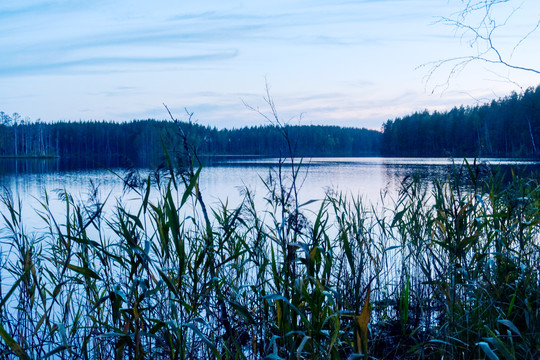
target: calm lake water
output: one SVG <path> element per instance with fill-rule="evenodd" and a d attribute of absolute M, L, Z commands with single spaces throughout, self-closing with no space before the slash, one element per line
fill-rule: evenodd
<path fill-rule="evenodd" d="M 26 228 L 40 230 L 44 225 L 34 209 L 40 209 L 46 193 L 49 197 L 53 214 L 61 219 L 66 206 L 59 199 L 59 193 L 66 191 L 83 204 L 87 201 L 93 189 L 98 189 L 99 196 L 103 200 L 108 197 L 108 211 L 113 211 L 117 201 L 127 204 L 140 202 L 140 198 L 134 192 L 125 192 L 122 178 L 128 171 L 114 163 L 107 166 L 111 171 L 98 164 L 64 163 L 58 160 L 0 160 L 0 184 L 3 192 L 8 191 L 21 200 Z M 376 205 L 384 198 L 384 204 L 391 204 L 396 197 L 404 179 L 413 176 L 428 180 L 443 176 L 448 178 L 456 168 L 451 159 L 433 158 L 314 158 L 302 160 L 304 164 L 299 179 L 301 201 L 324 198 L 326 191 L 342 192 L 354 196 L 360 196 L 365 202 Z M 264 159 L 234 158 L 232 159 L 213 159 L 203 168 L 200 179 L 200 187 L 208 205 L 214 206 L 227 201 L 230 206 L 236 206 L 241 202 L 243 189 L 248 188 L 254 193 L 259 207 L 263 206 L 266 189 L 262 180 L 268 180 L 269 172 L 278 169 L 279 159 Z M 506 170 L 512 166 L 531 170 L 540 168 L 539 162 L 504 159 L 487 159 L 480 162 L 493 166 L 498 166 Z M 150 169 L 136 169 L 143 178 L 152 173 Z M 285 163 L 282 172 L 287 176 L 290 172 L 290 165 Z M 0 218 L 0 229 L 4 228 L 3 219 Z M 0 205 L 0 211 L 5 212 L 5 208 Z M 456 160 L 458 166 L 463 160 Z"/>

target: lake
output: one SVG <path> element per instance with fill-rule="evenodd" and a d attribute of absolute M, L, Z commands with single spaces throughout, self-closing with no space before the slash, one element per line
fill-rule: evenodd
<path fill-rule="evenodd" d="M 144 299 L 142 312 L 147 319 L 157 319 L 176 328 L 185 328 L 199 319 L 207 319 L 206 328 L 217 326 L 216 335 L 223 330 L 215 311 L 207 311 L 208 299 L 222 299 L 224 293 L 245 309 L 246 314 L 259 314 L 270 301 L 284 297 L 276 289 L 292 277 L 294 284 L 306 284 L 302 294 L 323 287 L 310 285 L 308 272 L 321 267 L 316 256 L 324 256 L 324 270 L 328 266 L 330 277 L 316 269 L 317 284 L 325 283 L 332 291 L 321 291 L 321 299 L 332 298 L 333 294 L 360 297 L 367 282 L 377 278 L 371 299 L 373 306 L 371 316 L 374 327 L 396 311 L 391 301 L 400 289 L 411 287 L 429 312 L 428 319 L 439 317 L 441 306 L 433 299 L 444 299 L 445 292 L 435 297 L 448 277 L 445 269 L 458 269 L 455 259 L 435 273 L 442 278 L 428 281 L 420 270 L 428 259 L 430 266 L 446 264 L 445 251 L 436 248 L 446 236 L 428 227 L 402 224 L 406 234 L 400 237 L 390 218 L 361 230 L 350 235 L 354 242 L 343 241 L 337 235 L 339 229 L 334 222 L 323 226 L 328 241 L 321 245 L 310 244 L 312 235 L 296 229 L 288 240 L 299 238 L 299 243 L 278 243 L 280 223 L 273 227 L 272 216 L 265 217 L 265 181 L 279 175 L 280 159 L 214 159 L 201 171 L 200 188 L 207 204 L 214 207 L 227 200 L 233 207 L 240 204 L 245 187 L 253 191 L 261 221 L 270 223 L 269 229 L 259 233 L 246 216 L 247 227 L 239 226 L 230 237 L 219 227 L 212 228 L 219 234 L 212 246 L 217 252 L 207 252 L 207 237 L 193 230 L 190 222 L 177 233 L 176 242 L 171 240 L 169 231 L 161 238 L 156 231 L 158 221 L 146 221 L 162 209 L 135 218 L 144 224 L 144 232 L 121 231 L 128 236 L 116 236 L 113 229 L 104 225 L 98 233 L 91 225 L 84 230 L 87 237 L 72 233 L 71 237 L 47 236 L 47 226 L 34 209 L 40 209 L 47 193 L 50 200 L 49 209 L 58 222 L 61 231 L 65 234 L 65 202 L 58 200 L 62 192 L 70 193 L 83 206 L 92 204 L 94 195 L 103 200 L 108 198 L 105 214 L 98 222 L 113 220 L 116 203 L 121 202 L 124 208 L 141 205 L 141 196 L 134 191 L 125 191 L 122 178 L 129 171 L 121 167 L 69 167 L 59 161 L 0 161 L 0 187 L 21 201 L 23 222 L 30 241 L 18 235 L 19 242 L 14 242 L 0 219 L 0 294 L 8 294 L 22 272 L 21 266 L 33 258 L 40 289 L 45 289 L 46 298 L 18 296 L 18 291 L 35 288 L 21 284 L 5 304 L 6 324 L 19 324 L 28 307 L 35 319 L 27 320 L 28 326 L 38 323 L 44 308 L 51 320 L 61 319 L 70 331 L 69 341 L 76 345 L 87 338 L 85 331 L 99 322 L 96 334 L 116 337 L 121 330 L 114 332 L 114 306 L 122 306 L 122 313 L 129 313 L 133 299 Z M 366 203 L 387 207 L 390 213 L 397 208 L 393 204 L 403 183 L 413 176 L 427 181 L 451 178 L 456 168 L 449 159 L 351 158 L 315 158 L 306 160 L 299 175 L 300 201 L 323 198 L 327 192 L 340 192 L 363 198 Z M 538 169 L 538 163 L 512 160 L 493 159 L 483 163 L 479 170 L 484 174 L 498 166 L 506 170 L 512 167 Z M 456 293 L 471 297 L 466 304 L 486 295 L 484 289 L 474 277 L 470 283 L 464 283 Z M 471 269 L 478 269 L 476 249 L 486 249 L 485 237 L 479 237 L 480 244 L 470 251 Z M 407 246 L 395 246 L 416 231 L 430 236 L 419 236 Z M 215 293 L 216 286 L 207 286 L 215 279 L 223 279 L 223 293 Z M 153 173 L 148 167 L 129 170 L 139 172 L 142 178 Z M 432 261 L 425 257 L 423 252 L 425 244 L 431 244 L 429 256 L 436 255 Z M 537 264 L 537 255 L 533 253 L 526 268 L 534 269 L 533 264 Z M 155 337 L 145 335 L 149 348 L 155 348 Z M 352 308 L 334 306 L 346 316 L 352 313 Z M 55 343 L 45 342 L 43 353 L 51 352 Z M 217 275 L 208 270 L 209 258 L 217 267 Z M 177 280 L 182 291 L 167 293 L 167 288 L 176 287 Z M 292 173 L 285 163 L 281 169 L 286 178 Z M 81 314 L 79 325 L 73 325 L 73 316 Z M 302 298 L 297 306 L 303 310 L 308 302 Z M 292 251 L 297 260 L 291 265 L 288 254 Z M 472 216 L 482 217 L 482 211 L 477 208 Z M 486 310 L 492 308 L 493 299 L 488 298 Z M 299 224 L 289 219 L 287 229 Z M 327 308 L 338 301 L 323 301 Z M 49 332 L 45 325 L 34 332 Z M 173 304 L 175 311 L 161 312 Z M 485 231 L 499 231 L 496 224 Z M 159 201 L 155 191 L 150 202 Z M 320 313 L 306 309 L 307 316 Z M 356 277 L 348 269 L 359 269 Z M 501 313 L 494 311 L 493 319 L 498 319 Z M 7 216 L 6 209 L 0 205 L 2 215 Z M 96 321 L 95 314 L 106 314 Z M 142 259 L 150 259 L 148 267 Z M 308 221 L 311 213 L 304 211 Z M 104 345 L 113 348 L 112 341 Z M 483 219 L 490 219 L 488 211 Z M 169 216 L 155 216 L 161 220 Z"/>
<path fill-rule="evenodd" d="M 29 229 L 41 229 L 44 224 L 34 209 L 40 209 L 46 192 L 49 196 L 52 214 L 59 217 L 65 211 L 65 204 L 58 199 L 64 190 L 82 204 L 86 203 L 95 190 L 102 200 L 108 198 L 106 211 L 112 211 L 118 200 L 128 206 L 132 202 L 137 203 L 141 198 L 134 192 L 125 191 L 122 178 L 129 171 L 113 163 L 104 166 L 94 162 L 67 162 L 55 159 L 51 160 L 13 160 L 1 159 L 0 164 L 0 186 L 21 200 L 25 226 Z M 303 159 L 303 164 L 297 182 L 300 186 L 300 202 L 323 199 L 328 191 L 344 193 L 348 195 L 361 197 L 366 204 L 380 204 L 383 198 L 386 205 L 391 204 L 395 200 L 404 180 L 413 176 L 429 181 L 442 176 L 448 178 L 456 168 L 452 159 L 438 158 L 391 158 L 372 157 L 368 158 L 321 158 Z M 200 188 L 207 204 L 211 207 L 215 207 L 221 202 L 228 202 L 230 207 L 237 206 L 242 200 L 243 189 L 247 188 L 254 193 L 258 209 L 264 207 L 264 197 L 268 194 L 262 180 L 267 180 L 271 169 L 275 179 L 279 165 L 279 158 L 215 158 L 202 160 L 208 164 L 203 167 L 200 178 Z M 510 159 L 485 159 L 478 161 L 483 164 L 507 170 L 511 167 L 538 169 L 540 163 L 531 161 Z M 136 170 L 143 179 L 154 171 L 147 168 L 137 168 Z M 284 163 L 283 172 L 285 177 L 290 175 L 290 163 Z M 461 165 L 462 160 L 455 160 L 456 165 Z"/>

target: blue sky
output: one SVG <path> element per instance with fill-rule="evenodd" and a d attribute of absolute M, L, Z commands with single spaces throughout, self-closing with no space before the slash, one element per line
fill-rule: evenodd
<path fill-rule="evenodd" d="M 540 76 L 477 62 L 469 65 L 446 83 L 452 68 L 443 65 L 427 82 L 431 62 L 458 56 L 474 55 L 477 50 L 466 35 L 437 21 L 440 17 L 453 17 L 462 4 L 461 0 L 363 0 L 187 1 L 157 0 L 153 1 L 7 0 L 0 3 L 0 110 L 9 113 L 17 112 L 33 120 L 105 120 L 122 121 L 147 118 L 166 119 L 168 115 L 162 104 L 167 104 L 179 119 L 185 118 L 184 108 L 189 109 L 200 124 L 227 128 L 266 124 L 265 120 L 244 105 L 267 110 L 263 98 L 267 84 L 283 121 L 295 124 L 328 124 L 379 129 L 384 121 L 416 111 L 448 109 L 452 106 L 477 104 L 540 83 Z M 517 64 L 539 68 L 540 36 L 536 31 L 512 52 L 513 48 L 535 25 L 540 17 L 540 2 L 536 0 L 511 1 L 495 15 L 504 20 L 511 10 L 516 10 L 506 25 L 495 32 L 498 47 Z"/>

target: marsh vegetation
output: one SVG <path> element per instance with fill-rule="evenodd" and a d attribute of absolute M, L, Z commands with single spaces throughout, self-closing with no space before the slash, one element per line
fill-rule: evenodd
<path fill-rule="evenodd" d="M 430 184 L 410 178 L 405 180 L 399 197 L 378 207 L 339 193 L 328 193 L 324 201 L 298 203 L 301 182 L 298 176 L 302 164 L 288 159 L 263 180 L 266 190 L 264 210 L 258 209 L 248 189 L 240 206 L 207 207 L 198 185 L 200 169 L 171 154 L 164 168 L 147 178 L 126 177 L 126 189 L 140 198 L 136 208 L 116 204 L 114 216 L 103 216 L 104 204 L 115 200 L 95 198 L 82 204 L 67 193 L 60 194 L 66 207 L 61 218 L 51 213 L 46 196 L 37 211 L 47 229 L 38 233 L 26 232 L 20 203 L 8 193 L 4 193 L 3 234 L 0 351 L 3 358 L 57 358 L 180 359 L 221 358 L 225 359 L 356 358 L 449 358 L 530 359 L 538 356 L 539 332 L 539 185 L 536 179 L 513 174 L 510 180 L 478 165 L 465 163 L 456 168 L 455 176 L 439 179 Z"/>

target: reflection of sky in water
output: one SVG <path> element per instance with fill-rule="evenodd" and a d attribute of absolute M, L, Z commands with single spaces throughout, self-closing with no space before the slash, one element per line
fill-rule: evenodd
<path fill-rule="evenodd" d="M 368 164 L 364 165 L 335 162 L 322 164 L 313 162 L 308 166 L 304 166 L 300 171 L 297 184 L 300 190 L 300 202 L 305 202 L 312 199 L 319 200 L 323 199 L 327 191 L 338 192 L 355 195 L 359 195 L 372 202 L 377 202 L 381 190 L 386 188 L 388 182 L 384 173 L 385 166 Z M 201 175 L 201 188 L 211 202 L 228 199 L 230 205 L 238 204 L 242 199 L 241 190 L 244 186 L 254 193 L 259 201 L 257 205 L 262 205 L 262 199 L 266 194 L 266 189 L 262 181 L 268 179 L 269 173 L 269 166 L 272 166 L 274 179 L 277 172 L 277 164 L 261 166 L 255 166 L 242 163 L 242 165 L 228 166 L 217 166 L 204 169 Z M 290 184 L 291 171 L 290 166 L 284 166 L 282 172 L 287 184 Z"/>
<path fill-rule="evenodd" d="M 395 199 L 404 179 L 409 176 L 416 175 L 420 178 L 431 180 L 442 174 L 448 174 L 451 168 L 452 161 L 448 159 L 376 158 L 316 158 L 309 160 L 304 160 L 304 164 L 310 164 L 301 169 L 298 181 L 300 187 L 300 202 L 316 199 L 322 199 L 327 191 L 338 192 L 354 196 L 359 196 L 368 204 L 380 203 L 382 194 L 386 194 L 385 203 L 391 205 L 391 198 Z M 112 215 L 117 199 L 121 198 L 122 203 L 134 209 L 138 202 L 136 194 L 122 194 L 123 185 L 121 179 L 109 171 L 102 169 L 92 170 L 52 171 L 41 168 L 38 163 L 37 169 L 34 164 L 30 173 L 0 173 L 0 186 L 4 186 L 21 199 L 23 206 L 23 214 L 25 225 L 28 229 L 44 227 L 43 223 L 32 209 L 39 208 L 39 201 L 43 201 L 44 189 L 48 191 L 52 212 L 62 221 L 60 215 L 65 212 L 65 204 L 59 200 L 55 190 L 64 189 L 83 204 L 87 204 L 92 182 L 99 188 L 102 201 L 109 195 L 107 213 Z M 237 206 L 242 201 L 242 189 L 246 187 L 255 194 L 257 209 L 264 209 L 266 189 L 261 179 L 267 179 L 270 167 L 277 172 L 277 159 L 241 159 L 230 162 L 225 162 L 203 168 L 200 179 L 200 188 L 207 204 L 212 207 L 228 200 L 229 208 Z M 290 179 L 291 170 L 289 164 L 284 164 L 283 173 L 286 178 Z M 493 159 L 490 163 L 509 164 L 510 160 Z M 141 170 L 143 177 L 148 174 L 148 170 Z M 315 209 L 320 205 L 314 205 L 309 208 Z M 156 200 L 156 192 L 152 198 Z M 1 212 L 6 211 L 0 206 Z M 121 175 L 123 170 L 117 170 Z"/>
<path fill-rule="evenodd" d="M 20 199 L 22 207 L 21 211 L 24 224 L 27 229 L 39 229 L 45 225 L 36 213 L 36 210 L 44 210 L 40 203 L 45 201 L 45 191 L 48 196 L 51 212 L 58 220 L 63 221 L 61 215 L 65 215 L 66 204 L 59 199 L 59 194 L 65 191 L 83 206 L 88 205 L 88 199 L 92 188 L 91 183 L 99 187 L 102 200 L 111 192 L 111 200 L 122 195 L 122 183 L 115 175 L 105 170 L 93 170 L 91 171 L 56 172 L 46 173 L 35 173 L 22 175 L 0 176 L 0 185 L 10 190 L 15 200 Z M 0 211 L 5 212 L 4 206 L 0 204 Z M 112 207 L 114 201 L 110 203 Z"/>

